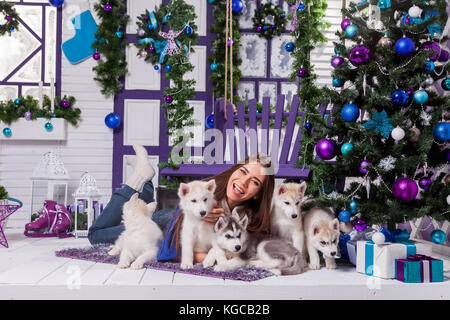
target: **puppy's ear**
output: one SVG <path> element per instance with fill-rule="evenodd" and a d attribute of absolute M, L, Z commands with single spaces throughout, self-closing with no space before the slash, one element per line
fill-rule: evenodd
<path fill-rule="evenodd" d="M 336 218 L 330 222 L 330 226 L 333 230 L 338 231 L 339 231 L 339 220 Z"/>
<path fill-rule="evenodd" d="M 221 230 L 226 227 L 227 223 L 227 221 L 223 218 L 225 217 L 219 217 L 214 226 L 214 230 L 216 233 L 220 231 Z"/>
<path fill-rule="evenodd" d="M 138 199 L 139 193 L 137 192 L 133 194 L 130 198 L 131 201 L 136 201 Z"/>
<path fill-rule="evenodd" d="M 148 212 L 149 214 L 153 214 L 155 211 L 157 207 L 157 202 L 150 202 L 152 203 L 148 203 L 147 206 L 146 204 Z"/>
<path fill-rule="evenodd" d="M 212 193 L 214 192 L 216 188 L 216 184 L 214 179 L 207 182 L 207 187 L 208 191 Z"/>
<path fill-rule="evenodd" d="M 313 227 L 313 234 L 314 236 L 320 232 L 320 230 L 319 226 L 315 225 Z"/>
<path fill-rule="evenodd" d="M 240 216 L 238 211 L 238 207 L 235 207 L 232 211 L 232 215 L 231 213 L 232 217 L 233 217 L 238 221 L 240 220 Z"/>
<path fill-rule="evenodd" d="M 248 225 L 249 220 L 247 214 L 244 214 L 242 218 L 239 220 L 239 224 L 240 224 L 242 228 L 246 230 Z"/>
<path fill-rule="evenodd" d="M 178 191 L 178 196 L 181 198 L 185 197 L 188 193 L 189 193 L 190 189 L 189 185 L 184 183 L 180 183 L 180 185 Z"/>
<path fill-rule="evenodd" d="M 299 194 L 303 197 L 304 194 L 306 190 L 306 183 L 305 181 L 303 182 L 300 184 L 299 184 L 298 188 Z"/>
<path fill-rule="evenodd" d="M 278 195 L 280 195 L 286 192 L 287 190 L 286 186 L 283 184 L 281 184 L 278 188 Z"/>

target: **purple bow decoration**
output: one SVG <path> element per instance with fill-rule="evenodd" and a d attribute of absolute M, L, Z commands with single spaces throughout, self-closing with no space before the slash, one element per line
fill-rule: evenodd
<path fill-rule="evenodd" d="M 297 12 L 299 8 L 299 6 L 303 5 L 301 0 L 298 0 L 296 4 L 292 5 L 289 5 L 289 9 L 293 11 L 294 11 L 292 20 L 290 25 L 288 29 L 289 31 L 293 31 L 297 29 L 299 26 L 297 18 Z"/>
<path fill-rule="evenodd" d="M 413 255 L 409 255 L 407 258 L 408 261 L 416 261 L 429 260 L 427 261 L 436 260 L 433 258 L 425 255 L 419 254 L 415 254 Z"/>

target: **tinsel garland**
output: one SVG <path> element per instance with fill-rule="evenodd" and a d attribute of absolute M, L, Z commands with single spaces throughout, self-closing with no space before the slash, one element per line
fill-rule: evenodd
<path fill-rule="evenodd" d="M 10 36 L 12 31 L 17 30 L 18 30 L 19 24 L 19 16 L 17 12 L 13 8 L 14 4 L 10 3 L 6 1 L 1 1 L 0 4 L 0 15 L 4 15 L 4 17 L 3 17 L 6 22 L 2 24 L 0 20 L 0 36 L 4 36 L 7 32 Z"/>
<path fill-rule="evenodd" d="M 254 31 L 258 32 L 258 35 L 265 38 L 269 40 L 275 36 L 279 36 L 285 29 L 285 25 L 286 15 L 283 10 L 279 5 L 274 5 L 270 2 L 263 4 L 260 8 L 256 8 L 255 11 L 254 17 L 252 18 Z"/>
<path fill-rule="evenodd" d="M 214 6 L 213 14 L 214 18 L 214 23 L 210 27 L 210 32 L 216 34 L 216 37 L 211 42 L 211 50 L 212 54 L 207 57 L 210 64 L 216 63 L 217 67 L 211 75 L 209 79 L 213 86 L 213 94 L 215 98 L 224 97 L 225 89 L 225 50 L 224 50 L 227 39 L 226 38 L 226 0 L 217 0 L 210 4 Z M 233 42 L 233 88 L 237 88 L 242 75 L 239 67 L 242 63 L 242 60 L 239 56 L 240 41 L 239 20 L 241 13 L 233 12 L 232 32 L 231 39 Z M 233 96 L 234 102 L 239 102 L 240 100 L 238 96 Z M 230 97 L 231 95 L 228 88 L 228 92 L 227 96 Z"/>
<path fill-rule="evenodd" d="M 94 79 L 99 82 L 102 88 L 101 91 L 104 96 L 114 96 L 117 92 L 122 90 L 121 80 L 127 73 L 127 63 L 125 59 L 125 49 L 128 44 L 125 35 L 126 26 L 130 18 L 126 13 L 126 7 L 123 0 L 102 0 L 94 5 L 95 11 L 101 22 L 98 26 L 98 30 L 95 36 L 97 40 L 91 45 L 100 56 L 98 61 L 98 65 L 92 68 L 96 75 Z"/>
<path fill-rule="evenodd" d="M 195 79 L 183 79 L 184 75 L 194 69 L 188 58 L 189 54 L 194 51 L 192 47 L 198 43 L 197 27 L 194 22 L 196 18 L 194 6 L 186 4 L 183 0 L 173 0 L 167 5 L 163 4 L 151 12 L 147 10 L 138 17 L 137 27 L 138 31 L 136 46 L 139 50 L 138 55 L 155 66 L 159 70 L 164 71 L 164 80 L 171 80 L 172 86 L 164 88 L 163 107 L 167 125 L 166 134 L 173 139 L 172 144 L 172 150 L 177 150 L 182 142 L 194 136 L 192 132 L 187 132 L 186 128 L 200 123 L 192 117 L 194 110 L 187 101 L 195 96 Z M 181 180 L 177 177 L 166 179 L 162 176 L 160 184 L 175 188 Z M 157 165 L 161 169 L 168 166 L 173 168 L 178 166 L 169 154 L 168 162 L 161 162 Z M 187 161 L 187 157 L 183 157 L 183 161 Z"/>
<path fill-rule="evenodd" d="M 51 101 L 48 96 L 44 95 L 42 108 L 39 108 L 39 101 L 31 96 L 24 97 L 20 96 L 18 99 L 6 101 L 4 102 L 0 101 L 0 120 L 8 125 L 20 118 L 23 118 L 26 112 L 30 112 L 30 120 L 34 120 L 38 118 L 44 118 L 51 119 L 52 117 L 63 118 L 75 127 L 77 125 L 81 115 L 81 110 L 78 108 L 73 108 L 76 100 L 73 96 L 66 96 L 62 97 L 56 96 L 54 100 L 54 112 L 51 111 Z M 61 106 L 63 101 L 67 103 L 66 107 Z"/>
<path fill-rule="evenodd" d="M 334 208 L 336 213 L 348 207 L 351 200 L 357 199 L 359 214 L 369 225 L 387 223 L 391 226 L 419 217 L 429 216 L 439 221 L 450 219 L 446 197 L 450 192 L 450 185 L 444 183 L 445 173 L 438 173 L 448 165 L 446 154 L 450 150 L 448 144 L 438 143 L 433 139 L 433 128 L 438 122 L 449 121 L 450 96 L 440 96 L 423 81 L 431 76 L 435 82 L 443 77 L 450 64 L 435 64 L 445 72 L 430 73 L 424 67 L 429 59 L 435 52 L 423 50 L 423 43 L 430 40 L 430 34 L 426 25 L 437 24 L 443 27 L 447 21 L 446 4 L 444 0 L 427 3 L 419 0 L 402 2 L 391 0 L 389 9 L 381 11 L 381 19 L 376 23 L 379 27 L 373 29 L 354 2 L 350 3 L 349 8 L 343 8 L 342 13 L 357 30 L 350 43 L 344 42 L 349 39 L 344 30 L 336 31 L 339 41 L 335 41 L 336 52 L 345 62 L 333 69 L 332 76 L 348 82 L 343 88 L 323 88 L 324 101 L 333 106 L 330 116 L 332 124 L 328 127 L 320 115 L 312 115 L 309 119 L 314 130 L 302 136 L 302 153 L 298 164 L 308 164 L 312 171 L 312 179 L 308 182 L 307 195 L 318 198 L 309 204 Z M 341 115 L 342 106 L 354 103 L 369 120 L 378 112 L 385 110 L 394 127 L 399 126 L 406 132 L 403 139 L 384 138 L 377 132 L 363 127 L 367 120 L 358 119 L 354 122 L 346 122 Z M 399 177 L 407 177 L 416 181 L 429 174 L 433 177 L 430 189 L 420 189 L 416 198 L 410 201 L 403 201 L 396 198 L 392 191 L 393 184 Z M 395 12 L 407 12 L 413 5 L 439 13 L 425 23 L 416 25 L 400 24 L 401 15 L 396 16 Z M 315 157 L 314 149 L 318 141 L 327 137 L 337 142 L 336 159 L 333 164 Z M 366 46 L 370 51 L 370 60 L 365 64 L 353 65 L 350 60 L 350 52 L 356 46 Z M 411 38 L 416 46 L 411 56 L 403 56 L 397 53 L 393 44 L 404 36 Z M 397 88 L 409 93 L 409 101 L 404 107 L 397 107 L 392 102 L 391 95 Z M 342 193 L 334 189 L 338 180 L 356 176 L 360 181 L 352 182 Z M 413 101 L 413 93 L 421 89 L 427 91 L 428 99 L 423 106 Z M 370 162 L 366 181 L 361 181 L 364 175 L 360 171 L 360 164 L 365 159 Z M 348 153 L 342 154 L 339 146 L 350 141 L 353 147 Z M 433 41 L 446 44 L 448 36 L 435 33 Z M 389 157 L 394 160 L 387 171 L 380 164 Z M 377 8 L 378 0 L 369 0 L 372 7 Z M 339 193 L 340 197 L 329 197 L 329 191 Z M 392 44 L 381 40 L 386 33 Z M 415 131 L 410 129 L 417 127 L 420 135 L 415 139 Z M 323 185 L 334 186 L 325 192 Z M 428 114 L 427 121 L 423 121 L 423 113 Z M 428 167 L 428 171 L 421 168 Z"/>

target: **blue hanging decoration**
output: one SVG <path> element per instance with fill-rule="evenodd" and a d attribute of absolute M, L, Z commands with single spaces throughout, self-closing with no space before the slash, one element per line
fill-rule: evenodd
<path fill-rule="evenodd" d="M 46 131 L 51 132 L 53 129 L 53 124 L 50 122 L 46 122 L 44 126 Z"/>
<path fill-rule="evenodd" d="M 188 25 L 185 29 L 185 34 L 187 35 L 191 35 L 193 33 L 193 29 L 189 26 Z"/>
<path fill-rule="evenodd" d="M 49 0 L 49 4 L 54 7 L 57 7 L 58 8 L 62 6 L 64 2 L 64 0 Z"/>
<path fill-rule="evenodd" d="M 119 127 L 121 121 L 120 117 L 117 114 L 113 113 L 109 113 L 105 118 L 105 123 L 108 128 L 115 129 L 118 127 Z"/>
<path fill-rule="evenodd" d="M 20 105 L 20 98 L 16 98 L 14 101 L 15 106 L 16 105 Z"/>
<path fill-rule="evenodd" d="M 115 34 L 117 37 L 117 38 L 121 39 L 123 35 L 124 34 L 120 31 L 116 31 L 118 32 L 115 32 Z"/>
<path fill-rule="evenodd" d="M 295 48 L 295 46 L 293 42 L 288 42 L 287 44 L 286 42 L 285 49 L 288 52 L 292 52 Z"/>
<path fill-rule="evenodd" d="M 210 129 L 214 128 L 214 115 L 212 114 L 208 116 L 206 120 L 206 127 Z"/>
<path fill-rule="evenodd" d="M 7 127 L 3 129 L 3 133 L 5 137 L 10 137 L 12 134 L 12 130 L 9 128 Z"/>
<path fill-rule="evenodd" d="M 377 7 L 381 10 L 386 10 L 390 8 L 391 7 L 391 3 L 390 0 L 379 0 L 377 4 Z"/>

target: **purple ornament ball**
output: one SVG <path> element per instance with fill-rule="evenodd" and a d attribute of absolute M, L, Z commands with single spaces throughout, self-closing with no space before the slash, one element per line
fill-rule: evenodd
<path fill-rule="evenodd" d="M 431 62 L 432 61 L 436 61 L 438 58 L 439 54 L 441 51 L 441 49 L 438 43 L 429 41 L 428 41 L 423 44 L 422 49 L 425 51 L 435 51 L 433 52 L 437 53 L 430 57 Z"/>
<path fill-rule="evenodd" d="M 100 58 L 100 53 L 97 52 L 93 54 L 93 59 L 95 60 L 99 60 Z"/>
<path fill-rule="evenodd" d="M 24 117 L 26 120 L 31 120 L 31 117 L 32 115 L 30 111 L 26 111 L 28 112 L 25 112 Z"/>
<path fill-rule="evenodd" d="M 371 164 L 369 161 L 365 160 L 364 160 L 360 163 L 359 170 L 360 172 L 364 174 L 368 172 L 368 167 L 372 165 Z"/>
<path fill-rule="evenodd" d="M 341 28 L 344 32 L 345 30 L 351 23 L 352 22 L 348 19 L 344 19 L 341 23 Z"/>
<path fill-rule="evenodd" d="M 110 4 L 106 4 L 104 7 L 104 11 L 108 12 L 112 10 L 112 6 Z"/>
<path fill-rule="evenodd" d="M 165 102 L 169 104 L 173 102 L 173 99 L 171 95 L 167 95 L 165 98 Z"/>
<path fill-rule="evenodd" d="M 367 64 L 370 60 L 370 49 L 365 46 L 355 46 L 355 47 L 351 49 L 349 57 L 350 62 L 354 65 L 357 66 L 364 64 Z"/>
<path fill-rule="evenodd" d="M 8 22 L 9 20 L 10 22 L 11 18 L 10 16 L 6 16 L 5 18 Z"/>
<path fill-rule="evenodd" d="M 61 103 L 61 107 L 65 108 L 69 107 L 69 102 L 66 100 L 62 100 Z"/>
<path fill-rule="evenodd" d="M 261 26 L 257 26 L 257 30 L 258 32 L 262 30 L 262 27 Z"/>
<path fill-rule="evenodd" d="M 336 144 L 333 140 L 324 138 L 324 139 L 319 140 L 316 146 L 315 150 L 318 157 L 324 160 L 329 160 L 336 156 L 337 145 Z"/>
<path fill-rule="evenodd" d="M 299 68 L 297 71 L 297 76 L 301 78 L 305 77 L 307 74 L 307 72 L 305 68 Z"/>
<path fill-rule="evenodd" d="M 415 181 L 412 179 L 405 177 L 404 177 L 397 179 L 394 183 L 392 188 L 392 192 L 395 198 L 402 201 L 407 202 L 413 200 L 416 196 L 418 192 L 418 187 Z"/>
<path fill-rule="evenodd" d="M 448 61 L 450 57 L 450 55 L 449 51 L 445 50 L 441 50 L 440 54 L 438 58 L 439 63 L 440 62 L 443 62 L 444 63 Z"/>
<path fill-rule="evenodd" d="M 431 178 L 423 178 L 419 180 L 419 184 L 420 188 L 424 189 L 422 190 L 427 190 L 431 187 L 432 183 L 433 182 Z"/>
<path fill-rule="evenodd" d="M 343 58 L 339 56 L 336 56 L 332 59 L 331 64 L 334 68 L 335 68 L 344 63 L 344 59 Z"/>
<path fill-rule="evenodd" d="M 358 231 L 360 232 L 365 230 L 367 227 L 367 223 L 363 220 L 359 218 L 355 221 L 354 226 L 354 228 Z"/>
<path fill-rule="evenodd" d="M 143 29 L 139 29 L 138 31 L 138 35 L 141 37 L 143 37 L 145 35 L 145 31 Z"/>
<path fill-rule="evenodd" d="M 149 46 L 148 51 L 151 52 L 152 52 L 156 49 L 152 46 L 153 45 Z"/>

